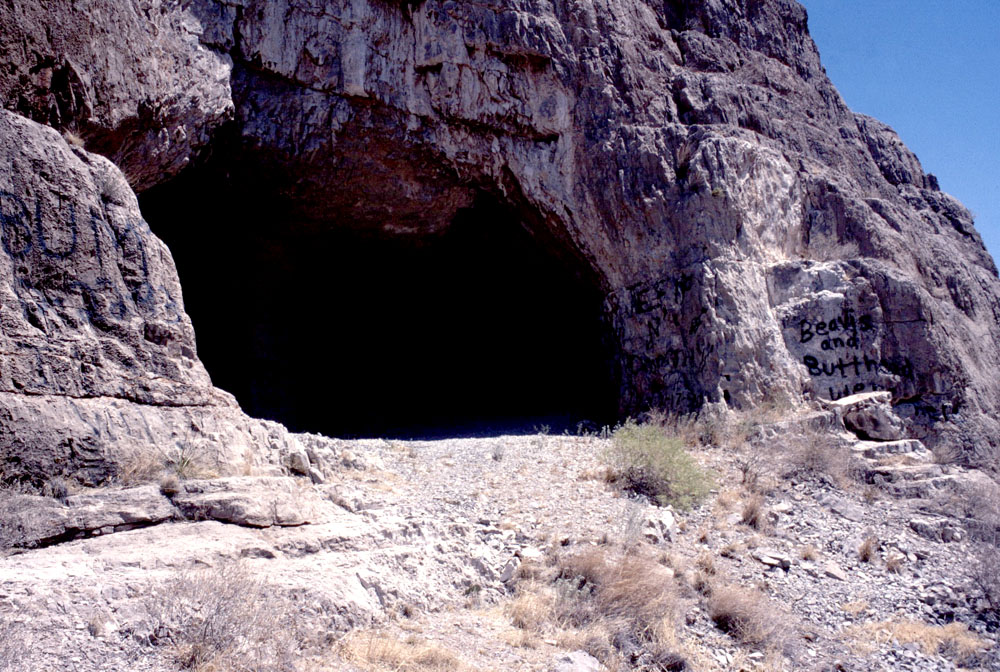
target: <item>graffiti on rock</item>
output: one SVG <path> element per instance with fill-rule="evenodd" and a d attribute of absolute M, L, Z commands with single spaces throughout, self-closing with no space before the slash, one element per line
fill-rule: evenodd
<path fill-rule="evenodd" d="M 880 353 L 879 340 L 882 328 L 876 315 L 857 310 L 849 305 L 844 305 L 836 312 L 819 310 L 808 312 L 791 321 L 786 321 L 786 341 L 806 369 L 814 384 L 814 391 L 824 397 L 834 400 L 853 394 L 890 388 L 898 379 L 913 380 L 915 375 L 912 363 L 907 357 L 885 357 Z"/>

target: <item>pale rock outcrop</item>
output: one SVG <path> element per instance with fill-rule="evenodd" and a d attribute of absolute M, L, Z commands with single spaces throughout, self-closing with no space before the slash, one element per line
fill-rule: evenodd
<path fill-rule="evenodd" d="M 0 110 L 0 202 L 2 247 L 0 262 L 0 452 L 4 474 L 38 483 L 62 475 L 93 485 L 114 477 L 122 463 L 148 455 L 161 456 L 165 462 L 182 453 L 197 457 L 223 473 L 244 468 L 277 469 L 283 455 L 303 448 L 280 424 L 246 418 L 231 395 L 214 388 L 196 354 L 193 328 L 182 307 L 181 290 L 169 251 L 151 232 L 139 212 L 136 198 L 120 171 L 108 160 L 70 145 L 56 131 Z"/>

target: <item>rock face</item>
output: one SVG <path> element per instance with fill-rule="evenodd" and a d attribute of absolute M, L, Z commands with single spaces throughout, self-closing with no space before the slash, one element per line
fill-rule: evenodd
<path fill-rule="evenodd" d="M 282 0 L 90 3 L 13 3 L 1 8 L 0 95 L 6 109 L 79 135 L 87 148 L 113 158 L 129 182 L 105 159 L 67 145 L 57 133 L 9 112 L 0 117 L 2 214 L 2 450 L 11 469 L 40 447 L 68 473 L 87 475 L 88 464 L 136 439 L 224 442 L 230 452 L 262 446 L 288 450 L 293 437 L 244 417 L 229 397 L 214 389 L 198 359 L 169 253 L 143 223 L 133 193 L 170 180 L 189 160 L 205 161 L 247 188 L 288 201 L 292 220 L 316 226 L 345 219 L 378 236 L 431 237 L 484 194 L 515 210 L 534 237 L 585 269 L 586 282 L 604 296 L 605 317 L 613 331 L 622 412 L 657 406 L 688 413 L 708 402 L 744 407 L 766 400 L 830 399 L 885 389 L 913 437 L 957 445 L 982 464 L 994 456 L 1000 407 L 1000 282 L 967 210 L 941 190 L 890 128 L 849 110 L 825 75 L 801 6 L 791 0 L 666 2 L 519 1 L 500 3 Z"/>

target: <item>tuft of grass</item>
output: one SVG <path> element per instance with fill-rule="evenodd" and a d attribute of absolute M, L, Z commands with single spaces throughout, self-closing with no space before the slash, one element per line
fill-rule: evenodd
<path fill-rule="evenodd" d="M 139 450 L 123 457 L 118 464 L 117 480 L 123 484 L 130 485 L 153 482 L 172 474 L 180 479 L 214 478 L 219 475 L 218 471 L 211 467 L 204 451 L 190 446 L 180 444 L 171 449 Z"/>
<path fill-rule="evenodd" d="M 865 537 L 858 549 L 858 554 L 860 561 L 868 563 L 875 559 L 877 555 L 878 541 L 874 536 L 869 535 Z"/>
<path fill-rule="evenodd" d="M 460 672 L 468 669 L 459 658 L 439 644 L 411 635 L 401 639 L 386 633 L 372 630 L 366 633 L 358 632 L 348 637 L 340 646 L 340 653 L 347 660 L 370 672 L 399 672 L 422 671 Z"/>
<path fill-rule="evenodd" d="M 744 644 L 756 646 L 764 646 L 780 649 L 787 637 L 788 624 L 776 607 L 766 596 L 756 590 L 751 590 L 730 584 L 710 586 L 707 605 L 709 615 L 719 628 Z"/>
<path fill-rule="evenodd" d="M 83 148 L 85 144 L 84 140 L 75 132 L 69 129 L 63 129 L 63 137 L 68 144 L 74 147 Z"/>
<path fill-rule="evenodd" d="M 885 560 L 886 569 L 888 572 L 898 574 L 902 572 L 902 569 L 905 563 L 905 557 L 897 551 L 888 554 Z"/>
<path fill-rule="evenodd" d="M 760 494 L 754 493 L 748 498 L 744 504 L 741 517 L 742 523 L 758 531 L 763 532 L 767 531 L 770 526 L 770 522 L 768 518 L 768 511 L 764 503 L 764 499 Z"/>
<path fill-rule="evenodd" d="M 531 590 L 520 590 L 515 599 L 505 605 L 505 612 L 513 625 L 518 629 L 534 632 L 541 632 L 545 625 L 553 620 L 556 606 L 556 595 L 553 590 L 532 586 Z"/>
<path fill-rule="evenodd" d="M 702 552 L 695 561 L 694 566 L 706 575 L 713 575 L 716 573 L 716 569 L 713 556 L 707 552 Z"/>
<path fill-rule="evenodd" d="M 176 474 L 167 474 L 162 477 L 159 484 L 161 493 L 168 498 L 172 497 L 181 491 L 180 481 Z"/>
<path fill-rule="evenodd" d="M 646 497 L 662 505 L 670 504 L 678 508 L 687 509 L 708 494 L 711 487 L 711 479 L 698 465 L 692 456 L 685 451 L 683 444 L 679 439 L 667 436 L 663 428 L 652 424 L 641 425 L 629 420 L 614 432 L 609 457 L 616 479 L 625 489 Z"/>

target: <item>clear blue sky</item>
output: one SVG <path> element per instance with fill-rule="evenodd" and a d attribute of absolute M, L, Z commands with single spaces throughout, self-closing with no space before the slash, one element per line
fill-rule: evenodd
<path fill-rule="evenodd" d="M 809 29 L 828 74 L 848 105 L 855 111 L 870 115 L 892 126 L 920 160 L 925 171 L 937 175 L 941 188 L 960 200 L 974 213 L 976 226 L 994 259 L 1000 261 L 1000 0 L 798 0 L 807 8 Z"/>

